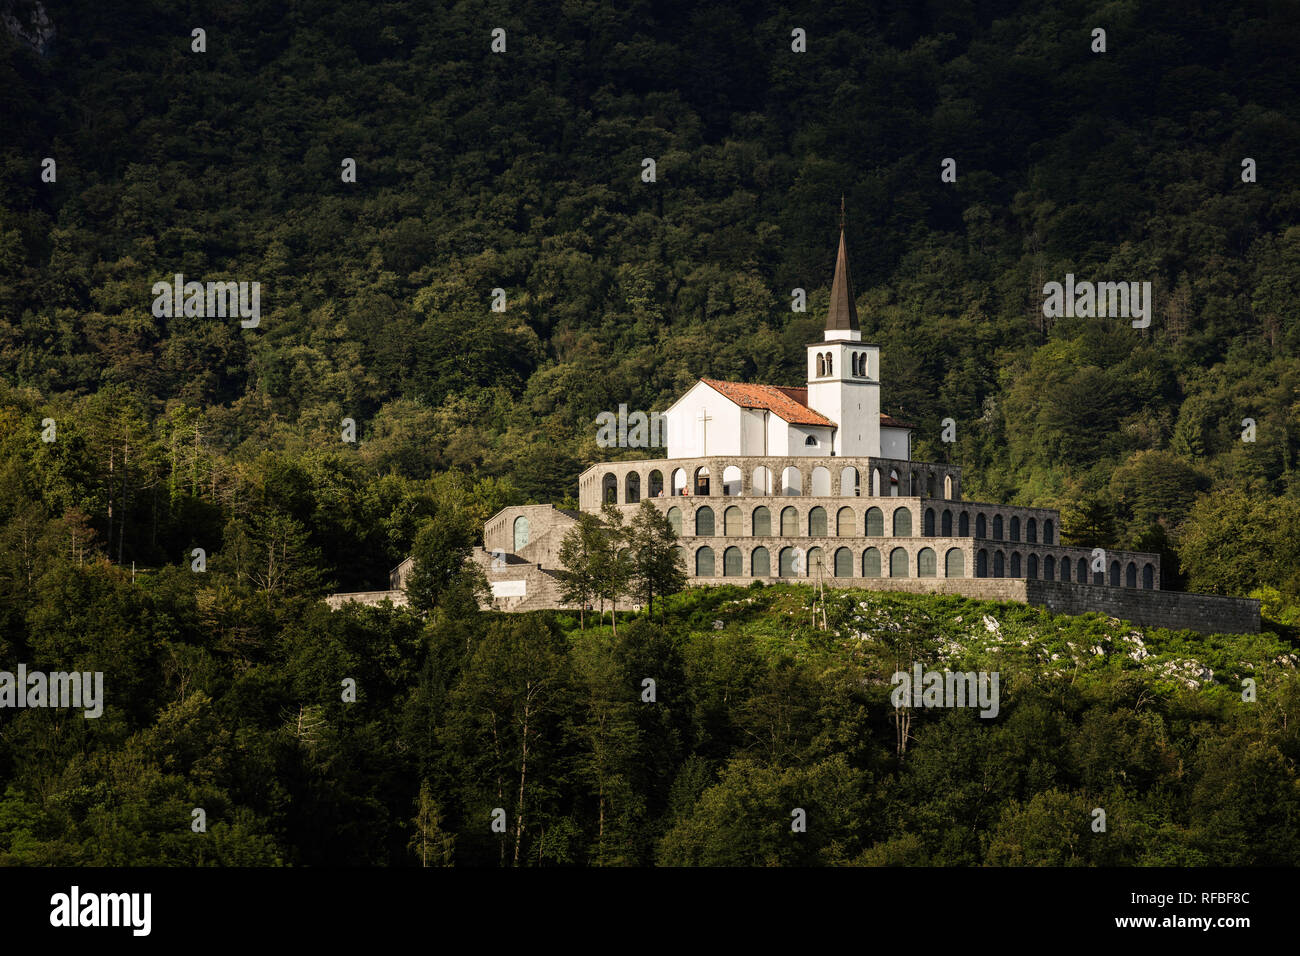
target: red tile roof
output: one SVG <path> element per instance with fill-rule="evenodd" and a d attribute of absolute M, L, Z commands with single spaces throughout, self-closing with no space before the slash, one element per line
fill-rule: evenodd
<path fill-rule="evenodd" d="M 790 424 L 837 427 L 834 423 L 809 407 L 807 403 L 808 387 L 785 387 L 701 379 L 705 383 L 736 404 L 742 407 L 768 410 Z M 881 424 L 888 427 L 913 428 L 910 424 L 902 422 L 882 413 Z"/>

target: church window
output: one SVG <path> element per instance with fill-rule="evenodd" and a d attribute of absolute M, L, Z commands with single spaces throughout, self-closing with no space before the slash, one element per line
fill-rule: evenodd
<path fill-rule="evenodd" d="M 825 369 L 825 357 L 821 354 L 817 354 L 817 377 L 825 377 L 826 372 Z"/>
<path fill-rule="evenodd" d="M 827 352 L 826 359 L 826 372 L 827 376 L 834 376 L 833 363 L 833 354 Z"/>
<path fill-rule="evenodd" d="M 805 446 L 811 446 L 816 447 L 818 443 L 816 437 L 812 435 L 808 435 L 805 440 Z"/>

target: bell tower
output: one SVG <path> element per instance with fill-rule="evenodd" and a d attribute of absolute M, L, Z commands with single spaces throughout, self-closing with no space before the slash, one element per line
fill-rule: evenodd
<path fill-rule="evenodd" d="M 839 245 L 831 291 L 830 302 L 823 341 L 808 344 L 808 405 L 838 425 L 832 443 L 833 454 L 841 456 L 880 456 L 880 371 L 878 346 L 862 341 L 850 275 L 845 236 L 844 204 L 842 197 Z"/>

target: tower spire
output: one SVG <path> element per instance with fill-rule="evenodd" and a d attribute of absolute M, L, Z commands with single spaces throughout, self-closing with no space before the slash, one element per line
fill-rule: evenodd
<path fill-rule="evenodd" d="M 839 331 L 860 331 L 849 269 L 845 236 L 845 213 L 844 198 L 842 194 L 839 245 L 832 286 L 826 328 L 826 332 Z"/>

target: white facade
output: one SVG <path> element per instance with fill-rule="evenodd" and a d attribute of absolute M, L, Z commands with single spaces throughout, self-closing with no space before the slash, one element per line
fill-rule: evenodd
<path fill-rule="evenodd" d="M 911 456 L 909 429 L 886 426 L 881 426 L 880 431 L 881 450 L 878 457 L 893 459 L 910 460 Z"/>
<path fill-rule="evenodd" d="M 826 342 L 807 346 L 808 406 L 838 425 L 830 451 L 839 456 L 881 457 L 879 348 L 863 342 L 859 331 L 826 331 Z"/>
<path fill-rule="evenodd" d="M 712 455 L 747 456 L 824 456 L 834 451 L 834 429 L 828 426 L 788 423 L 775 412 L 765 409 L 743 407 L 702 381 L 693 386 L 663 414 L 667 424 L 667 459 L 690 458 Z"/>

